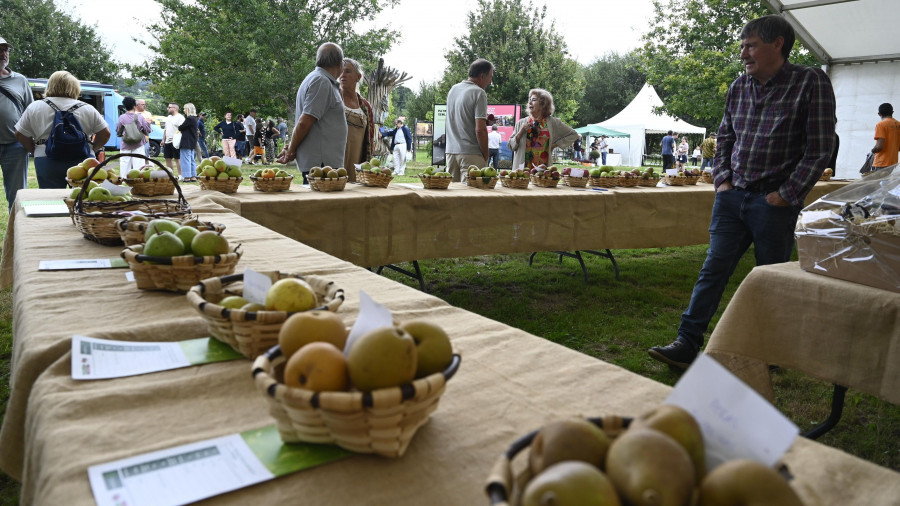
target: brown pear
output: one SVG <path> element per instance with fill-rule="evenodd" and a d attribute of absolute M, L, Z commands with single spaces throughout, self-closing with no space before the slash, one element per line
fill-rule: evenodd
<path fill-rule="evenodd" d="M 727 462 L 713 469 L 702 481 L 699 492 L 699 506 L 803 506 L 802 501 L 784 478 L 773 469 L 755 461 L 740 459 Z"/>
<path fill-rule="evenodd" d="M 633 421 L 630 428 L 650 428 L 661 432 L 669 436 L 682 446 L 688 453 L 695 467 L 696 483 L 698 485 L 706 473 L 705 454 L 705 448 L 700 427 L 694 417 L 687 411 L 679 406 L 668 404 L 663 404 Z"/>
<path fill-rule="evenodd" d="M 522 506 L 622 506 L 614 487 L 607 477 L 598 469 L 594 466 L 580 461 L 567 461 L 552 465 L 531 480 L 527 485 L 523 493 Z"/>
<path fill-rule="evenodd" d="M 669 436 L 652 429 L 630 429 L 614 440 L 607 453 L 606 472 L 624 501 L 635 506 L 687 506 L 691 501 L 694 489 L 694 473 L 693 464 L 686 450 Z"/>
<path fill-rule="evenodd" d="M 604 432 L 592 423 L 582 418 L 570 418 L 553 422 L 542 428 L 532 443 L 529 458 L 529 465 L 533 475 L 537 475 L 552 465 L 560 462 L 573 460 L 586 462 L 599 468 L 603 466 L 610 441 Z"/>

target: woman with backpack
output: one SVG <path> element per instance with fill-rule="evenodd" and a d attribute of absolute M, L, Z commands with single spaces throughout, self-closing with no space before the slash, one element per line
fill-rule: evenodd
<path fill-rule="evenodd" d="M 123 100 L 123 106 L 126 112 L 119 116 L 116 126 L 116 135 L 122 138 L 120 145 L 120 154 L 132 153 L 141 155 L 145 154 L 144 146 L 147 142 L 146 135 L 150 133 L 152 127 L 142 114 L 136 112 L 136 99 L 127 95 Z M 128 172 L 133 169 L 138 169 L 144 165 L 142 160 L 132 157 L 121 157 L 119 161 L 119 175 L 123 178 L 127 177 Z"/>
<path fill-rule="evenodd" d="M 39 188 L 66 188 L 66 170 L 88 158 L 93 157 L 93 153 L 102 149 L 112 134 L 102 114 L 90 105 L 78 100 L 81 90 L 78 79 L 67 71 L 57 71 L 52 74 L 47 83 L 44 100 L 35 101 L 27 107 L 15 126 L 17 139 L 34 157 Z"/>

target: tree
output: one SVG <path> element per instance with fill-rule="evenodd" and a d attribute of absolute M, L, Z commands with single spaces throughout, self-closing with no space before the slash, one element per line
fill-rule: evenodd
<path fill-rule="evenodd" d="M 665 104 L 663 111 L 714 130 L 721 120 L 725 97 L 730 83 L 744 72 L 739 59 L 740 49 L 739 33 L 748 20 L 770 13 L 761 1 L 721 0 L 654 0 L 655 14 L 650 31 L 644 36 L 645 44 L 639 51 L 646 78 L 656 89 Z M 789 59 L 795 63 L 816 65 L 816 58 L 797 42 Z"/>
<path fill-rule="evenodd" d="M 632 52 L 623 56 L 616 53 L 609 53 L 583 68 L 584 84 L 585 88 L 584 96 L 574 117 L 575 124 L 582 125 L 604 121 L 615 115 L 631 102 L 641 89 L 646 79 L 641 69 L 640 59 L 636 53 Z"/>
<path fill-rule="evenodd" d="M 444 54 L 449 65 L 442 78 L 438 94 L 444 97 L 451 86 L 468 78 L 468 66 L 477 58 L 487 58 L 495 67 L 493 84 L 487 90 L 489 104 L 523 104 L 531 88 L 546 88 L 554 97 L 557 117 L 566 122 L 571 121 L 581 97 L 583 86 L 578 64 L 568 56 L 566 44 L 552 23 L 545 29 L 546 5 L 538 10 L 527 0 L 478 0 L 475 9 L 468 14 L 469 33 L 454 39 L 453 47 Z"/>
<path fill-rule="evenodd" d="M 358 60 L 367 68 L 372 68 L 396 34 L 383 29 L 360 33 L 354 33 L 352 23 L 372 18 L 382 9 L 396 4 L 396 0 L 377 2 L 369 0 L 243 0 L 239 3 L 228 0 L 198 0 L 187 3 L 180 0 L 156 0 L 163 8 L 161 21 L 149 27 L 157 41 L 148 45 L 156 55 L 146 67 L 133 68 L 136 77 L 153 80 L 153 90 L 168 99 L 181 103 L 191 101 L 201 109 L 223 113 L 227 110 L 238 112 L 257 106 L 261 115 L 293 117 L 296 91 L 303 79 L 315 66 L 315 52 L 321 43 L 328 41 L 340 44 L 346 55 Z"/>
<path fill-rule="evenodd" d="M 102 42 L 96 32 L 96 26 L 88 26 L 57 8 L 53 0 L 1 0 L 0 5 L 0 32 L 13 44 L 14 49 L 10 56 L 10 68 L 28 77 L 45 79 L 58 70 L 67 70 L 79 79 L 111 83 L 116 79 L 122 66 L 112 58 L 111 52 Z"/>
<path fill-rule="evenodd" d="M 407 116 L 422 121 L 433 121 L 434 104 L 438 103 L 437 96 L 439 85 L 437 82 L 426 84 L 424 81 L 420 83 L 420 91 L 409 99 L 407 106 Z M 444 102 L 446 98 L 442 98 L 439 102 Z"/>

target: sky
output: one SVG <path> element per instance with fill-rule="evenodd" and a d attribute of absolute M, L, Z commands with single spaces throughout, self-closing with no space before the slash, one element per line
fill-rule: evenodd
<path fill-rule="evenodd" d="M 421 82 L 433 82 L 440 78 L 446 66 L 444 52 L 452 46 L 453 38 L 467 33 L 467 14 L 477 6 L 476 0 L 401 0 L 398 6 L 380 13 L 374 22 L 362 22 L 357 25 L 360 30 L 386 26 L 400 32 L 400 36 L 384 56 L 385 64 L 408 73 L 412 78 L 405 86 L 417 91 Z M 648 27 L 653 11 L 652 0 L 546 0 L 547 8 L 546 28 L 555 22 L 556 31 L 564 37 L 570 54 L 578 63 L 587 64 L 610 52 L 625 53 L 641 45 L 640 38 Z M 142 45 L 133 41 L 133 37 L 148 37 L 141 28 L 160 15 L 160 6 L 152 0 L 129 0 L 121 5 L 129 6 L 128 13 L 116 8 L 110 13 L 109 0 L 57 0 L 57 5 L 64 11 L 74 15 L 89 25 L 95 25 L 99 36 L 118 60 L 136 64 L 145 60 L 150 52 Z M 532 0 L 537 7 L 545 3 L 541 0 Z"/>

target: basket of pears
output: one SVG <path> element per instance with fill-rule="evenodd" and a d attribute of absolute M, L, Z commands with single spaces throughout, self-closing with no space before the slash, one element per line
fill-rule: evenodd
<path fill-rule="evenodd" d="M 144 158 L 148 162 L 140 168 L 132 169 L 125 175 L 125 183 L 132 188 L 132 194 L 148 197 L 167 195 L 175 193 L 177 185 L 176 179 L 171 175 L 171 171 L 167 169 L 162 173 L 152 164 L 155 160 Z"/>
<path fill-rule="evenodd" d="M 492 167 L 485 167 L 480 169 L 474 165 L 470 165 L 467 170 L 464 180 L 467 185 L 474 188 L 485 189 L 493 189 L 498 181 L 498 172 Z"/>
<path fill-rule="evenodd" d="M 259 169 L 250 176 L 255 191 L 268 192 L 277 192 L 289 190 L 294 177 L 284 170 L 280 169 L 277 170 L 269 168 L 265 169 Z"/>
<path fill-rule="evenodd" d="M 272 271 L 258 273 L 268 278 L 271 284 L 265 291 L 264 302 L 251 302 L 244 298 L 244 273 L 204 279 L 189 289 L 187 295 L 189 302 L 206 321 L 210 335 L 227 344 L 248 358 L 254 358 L 278 343 L 279 332 L 286 320 L 293 315 L 314 311 L 336 312 L 344 301 L 344 292 L 327 279 L 313 275 L 304 276 Z"/>
<path fill-rule="evenodd" d="M 147 236 L 147 230 L 151 222 L 159 218 L 139 212 L 133 212 L 128 216 L 115 221 L 115 227 L 118 232 L 120 237 L 126 246 L 130 246 L 146 242 Z M 213 230 L 220 233 L 225 230 L 225 225 L 209 222 L 203 222 L 189 215 L 176 220 L 181 226 L 189 226 L 195 228 L 199 231 Z"/>
<path fill-rule="evenodd" d="M 373 328 L 351 339 L 341 318 L 332 313 L 315 311 L 291 316 L 282 326 L 278 339 L 279 344 L 257 358 L 253 364 L 252 373 L 258 389 L 267 400 L 283 441 L 334 444 L 354 452 L 375 454 L 393 458 L 403 456 L 417 430 L 428 421 L 430 414 L 436 410 L 447 381 L 457 372 L 461 358 L 453 350 L 448 335 L 438 326 L 425 320 L 412 320 L 399 325 Z"/>
<path fill-rule="evenodd" d="M 343 191 L 348 180 L 347 170 L 343 167 L 335 169 L 329 166 L 323 167 L 312 167 L 309 172 L 308 177 L 310 188 L 315 191 L 329 192 L 336 191 Z"/>
<path fill-rule="evenodd" d="M 617 505 L 729 506 L 736 505 L 803 506 L 800 497 L 781 472 L 753 460 L 730 460 L 707 472 L 705 448 L 700 426 L 689 412 L 675 405 L 664 404 L 638 418 L 607 417 L 586 419 L 574 417 L 555 421 L 516 440 L 495 463 L 487 483 L 486 492 L 492 505 L 519 505 L 524 506 L 551 505 L 605 506 Z M 513 459 L 527 449 L 527 462 L 515 466 L 520 472 L 514 473 Z"/>
<path fill-rule="evenodd" d="M 391 180 L 393 179 L 392 170 L 389 168 L 381 166 L 381 160 L 376 157 L 359 165 L 356 169 L 356 181 L 366 186 L 387 188 Z"/>
<path fill-rule="evenodd" d="M 452 179 L 452 175 L 448 172 L 438 170 L 433 166 L 427 166 L 422 173 L 418 175 L 425 189 L 447 189 Z"/>
<path fill-rule="evenodd" d="M 201 189 L 219 191 L 223 193 L 235 193 L 243 180 L 243 174 L 239 166 L 235 165 L 227 165 L 225 160 L 217 156 L 202 159 L 197 168 L 197 179 Z"/>
<path fill-rule="evenodd" d="M 145 233 L 145 243 L 126 247 L 121 254 L 131 268 L 138 288 L 148 290 L 162 290 L 185 293 L 193 286 L 204 279 L 233 273 L 242 253 L 239 245 L 233 248 L 224 236 L 214 230 L 201 231 L 197 228 L 167 219 L 156 219 L 148 223 Z"/>
<path fill-rule="evenodd" d="M 517 189 L 527 189 L 530 182 L 530 174 L 521 168 L 515 169 L 503 170 L 499 173 L 500 181 L 503 187 Z"/>
<path fill-rule="evenodd" d="M 182 218 L 190 215 L 190 207 L 178 188 L 178 200 L 154 200 L 132 199 L 128 188 L 115 186 L 105 187 L 94 180 L 94 176 L 102 170 L 109 162 L 125 156 L 148 159 L 142 155 L 124 153 L 112 156 L 99 163 L 85 179 L 81 188 L 73 189 L 70 198 L 72 218 L 75 225 L 85 238 L 103 245 L 122 245 L 123 241 L 116 228 L 116 221 L 136 213 L 159 218 Z M 166 170 L 158 161 L 150 160 L 161 168 Z M 166 171 L 167 175 L 174 180 L 170 172 Z"/>
<path fill-rule="evenodd" d="M 68 168 L 66 174 L 66 182 L 72 188 L 79 188 L 83 186 L 84 181 L 93 168 L 100 164 L 99 160 L 91 157 L 86 159 L 79 164 Z M 106 180 L 113 184 L 120 185 L 123 180 L 111 169 L 105 169 L 95 172 L 92 179 L 99 184 Z"/>

